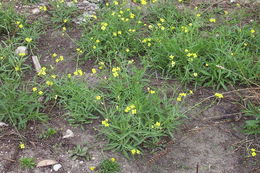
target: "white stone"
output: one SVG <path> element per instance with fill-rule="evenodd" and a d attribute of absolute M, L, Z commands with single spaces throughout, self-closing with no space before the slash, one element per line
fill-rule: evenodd
<path fill-rule="evenodd" d="M 27 47 L 23 46 L 21 46 L 17 47 L 17 49 L 15 51 L 16 54 L 19 55 L 21 53 L 29 54 L 28 53 Z"/>
<path fill-rule="evenodd" d="M 32 10 L 32 14 L 39 14 L 40 13 L 40 9 L 39 8 L 35 8 L 33 9 Z"/>
<path fill-rule="evenodd" d="M 65 138 L 69 138 L 74 137 L 74 133 L 69 129 L 68 128 L 65 134 L 62 138 L 64 139 Z"/>
<path fill-rule="evenodd" d="M 53 169 L 56 173 L 61 167 L 62 169 L 62 165 L 60 164 L 56 164 L 53 166 Z"/>
<path fill-rule="evenodd" d="M 9 125 L 3 122 L 0 122 L 0 127 L 4 126 L 8 126 Z"/>

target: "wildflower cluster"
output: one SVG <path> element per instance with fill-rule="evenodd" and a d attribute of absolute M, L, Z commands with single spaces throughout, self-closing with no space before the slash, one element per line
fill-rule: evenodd
<path fill-rule="evenodd" d="M 137 114 L 137 111 L 135 105 L 132 104 L 132 105 L 126 107 L 124 111 L 127 112 L 125 113 L 131 112 L 132 116 L 133 115 Z"/>
<path fill-rule="evenodd" d="M 107 122 L 110 120 L 106 119 L 102 121 L 102 125 L 106 126 L 104 127 L 109 127 L 111 125 Z"/>
<path fill-rule="evenodd" d="M 131 152 L 132 155 L 139 154 L 141 154 L 141 151 L 137 149 L 132 149 Z"/>
<path fill-rule="evenodd" d="M 77 70 L 73 73 L 75 77 L 76 76 L 83 76 L 84 74 L 84 72 L 80 69 Z M 71 76 L 72 75 L 68 75 L 69 79 Z M 69 78 L 69 76 L 70 76 L 70 77 Z"/>
<path fill-rule="evenodd" d="M 112 69 L 112 73 L 114 77 L 118 77 L 119 75 L 119 71 L 120 73 L 121 69 L 120 67 L 113 67 Z"/>
<path fill-rule="evenodd" d="M 192 89 L 191 91 L 190 89 L 188 93 L 179 93 L 178 98 L 177 96 L 177 101 L 180 101 L 178 102 L 182 101 L 182 99 L 188 95 L 194 94 L 193 93 Z"/>

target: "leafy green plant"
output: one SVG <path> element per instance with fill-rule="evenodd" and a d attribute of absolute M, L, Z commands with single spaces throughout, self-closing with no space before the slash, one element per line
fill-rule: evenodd
<path fill-rule="evenodd" d="M 257 62 L 257 53 L 258 48 L 254 46 L 260 43 L 254 34 L 254 30 L 250 29 L 250 26 L 244 26 L 240 28 L 236 26 L 221 26 L 221 22 L 211 17 L 211 13 L 205 16 L 197 16 L 190 12 L 176 10 L 173 5 L 165 4 L 160 4 L 151 8 L 150 12 L 146 18 L 149 20 L 150 32 L 149 36 L 143 40 L 144 45 L 147 52 L 147 58 L 153 68 L 159 69 L 164 72 L 178 78 L 185 83 L 193 83 L 200 85 L 213 87 L 218 89 L 223 88 L 227 89 L 227 85 L 233 85 L 237 83 L 242 83 L 249 84 L 253 81 L 256 81 L 258 77 L 254 71 L 259 70 L 259 62 Z"/>
<path fill-rule="evenodd" d="M 0 88 L 1 86 L 0 95 L 0 121 L 3 121 L 11 124 L 18 127 L 18 129 L 25 128 L 28 121 L 37 120 L 42 120 L 40 121 L 46 120 L 46 116 L 42 113 L 40 112 L 43 105 L 38 101 L 39 97 L 37 94 L 33 94 L 27 91 L 25 87 L 25 86 L 20 85 L 16 80 L 8 79 L 10 80 L 0 81 Z"/>
<path fill-rule="evenodd" d="M 102 127 L 101 132 L 105 135 L 109 142 L 107 145 L 106 149 L 110 149 L 122 152 L 126 157 L 130 151 L 133 154 L 140 154 L 140 150 L 142 147 L 149 146 L 156 143 L 164 136 L 173 136 L 172 132 L 178 123 L 179 124 L 178 118 L 182 116 L 178 111 L 178 105 L 173 104 L 174 100 L 163 93 L 149 86 L 149 80 L 144 78 L 145 73 L 145 69 L 141 70 L 131 66 L 122 66 L 120 67 L 114 67 L 109 79 L 104 81 L 102 88 L 105 89 L 104 93 L 105 105 L 104 103 L 99 111 L 104 118 L 102 122 Z"/>
<path fill-rule="evenodd" d="M 93 119 L 97 119 L 98 117 L 98 112 L 95 111 L 101 102 L 95 99 L 95 97 L 99 95 L 98 92 L 91 89 L 82 81 L 75 79 L 67 80 L 69 79 L 65 79 L 60 81 L 54 86 L 53 87 L 53 91 L 54 91 L 53 95 L 57 95 L 59 99 L 59 103 L 64 106 L 64 107 L 68 112 L 68 121 L 73 124 L 82 124 L 91 123 Z"/>
<path fill-rule="evenodd" d="M 125 9 L 120 7 L 114 6 L 109 7 L 111 8 L 106 8 L 101 11 L 98 15 L 97 20 L 94 16 L 93 21 L 94 24 L 89 25 L 88 23 L 85 27 L 84 34 L 77 43 L 78 45 L 85 53 L 80 60 L 86 60 L 90 58 L 111 64 L 113 62 L 120 62 L 129 59 L 138 55 L 142 53 L 141 44 L 139 37 L 141 37 L 141 29 L 144 24 L 141 20 L 141 16 L 139 11 L 135 9 Z M 98 20 L 100 18 L 103 20 Z"/>
<path fill-rule="evenodd" d="M 52 128 L 49 128 L 41 134 L 39 136 L 40 138 L 45 139 L 50 138 L 50 137 L 55 135 L 56 133 L 57 135 L 57 130 Z"/>
<path fill-rule="evenodd" d="M 116 173 L 120 172 L 121 169 L 119 163 L 110 159 L 106 159 L 104 160 L 100 163 L 99 168 L 97 172 L 100 173 Z"/>
<path fill-rule="evenodd" d="M 91 159 L 91 155 L 89 153 L 89 148 L 86 146 L 76 145 L 73 150 L 71 150 L 69 151 L 70 155 L 70 157 L 74 160 L 79 159 L 83 159 L 89 161 Z"/>
<path fill-rule="evenodd" d="M 17 21 L 24 20 L 22 16 L 17 14 L 14 9 L 14 3 L 10 2 L 11 3 L 0 4 L 0 32 L 1 36 L 3 34 L 14 35 L 17 30 L 17 26 L 15 22 Z"/>
<path fill-rule="evenodd" d="M 78 15 L 78 10 L 75 4 L 73 4 L 70 6 L 67 5 L 67 3 L 60 1 L 51 1 L 50 3 L 52 8 L 49 11 L 52 16 L 51 19 L 52 22 L 56 24 L 60 24 L 60 26 L 63 26 L 73 21 L 71 20 Z"/>
<path fill-rule="evenodd" d="M 260 134 L 260 106 L 254 105 L 253 103 L 249 102 L 247 105 L 246 109 L 243 110 L 243 112 L 245 116 L 249 116 L 253 118 L 254 119 L 246 120 L 244 128 L 244 132 L 248 134 Z"/>
<path fill-rule="evenodd" d="M 27 168 L 31 169 L 35 167 L 36 167 L 36 163 L 34 158 L 31 158 L 26 157 L 18 159 L 20 160 L 20 164 L 22 168 Z"/>

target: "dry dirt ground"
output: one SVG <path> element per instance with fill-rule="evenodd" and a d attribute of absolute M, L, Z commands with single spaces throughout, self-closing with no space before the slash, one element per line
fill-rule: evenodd
<path fill-rule="evenodd" d="M 53 103 L 49 103 L 44 111 L 50 118 L 48 122 L 44 123 L 31 122 L 26 129 L 18 132 L 15 128 L 9 127 L 0 127 L 0 173 L 48 173 L 53 172 L 52 167 L 38 168 L 30 170 L 22 169 L 19 164 L 19 158 L 24 157 L 31 157 L 36 158 L 36 162 L 46 159 L 52 159 L 58 161 L 62 166 L 58 173 L 76 173 L 91 172 L 88 166 L 97 166 L 103 158 L 108 158 L 115 157 L 121 166 L 123 173 L 255 173 L 260 172 L 260 154 L 253 158 L 249 157 L 248 149 L 258 144 L 256 142 L 257 137 L 249 137 L 241 133 L 245 118 L 241 116 L 239 106 L 232 103 L 231 94 L 230 97 L 225 98 L 220 102 L 209 107 L 210 102 L 206 102 L 197 109 L 187 114 L 187 119 L 183 120 L 183 124 L 176 130 L 174 139 L 162 139 L 161 146 L 161 150 L 151 153 L 147 151 L 141 156 L 135 159 L 127 159 L 120 154 L 109 151 L 103 151 L 103 147 L 106 142 L 102 136 L 97 136 L 98 132 L 97 129 L 99 122 L 81 127 L 72 127 L 65 119 L 65 112 L 60 108 L 56 106 L 53 108 Z M 40 62 L 43 65 L 50 65 L 56 63 L 50 58 L 51 53 L 61 54 L 68 58 L 57 67 L 59 75 L 69 72 L 74 72 L 76 61 L 75 45 L 72 40 L 77 40 L 80 36 L 80 30 L 74 29 L 69 29 L 68 34 L 70 37 L 65 36 L 61 37 L 60 32 L 50 29 L 40 38 L 37 53 L 41 57 Z M 70 152 L 77 144 L 87 146 L 91 160 L 85 160 L 81 159 L 73 160 L 70 156 Z M 194 95 L 187 100 L 187 105 L 193 105 L 203 98 L 205 98 L 214 92 L 208 89 L 202 88 L 196 91 Z M 48 139 L 40 139 L 38 135 L 48 128 L 54 128 L 58 130 L 58 133 Z M 67 129 L 73 130 L 75 136 L 68 139 L 61 139 Z M 81 66 L 86 70 L 91 69 L 94 63 L 91 60 Z M 21 141 L 25 141 L 26 148 L 22 150 L 17 147 Z M 29 72 L 28 76 L 33 76 L 34 72 Z M 93 79 L 87 79 L 87 83 Z M 155 83 L 160 82 L 155 79 Z M 187 110 L 188 106 L 182 110 Z"/>

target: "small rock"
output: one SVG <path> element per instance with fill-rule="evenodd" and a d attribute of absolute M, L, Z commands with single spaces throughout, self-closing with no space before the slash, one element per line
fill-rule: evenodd
<path fill-rule="evenodd" d="M 62 169 L 62 165 L 60 164 L 56 164 L 53 166 L 53 169 L 56 173 L 61 167 Z"/>
<path fill-rule="evenodd" d="M 58 162 L 54 160 L 46 159 L 48 160 L 43 160 L 38 163 L 36 167 L 43 167 L 47 166 L 54 165 L 56 164 L 56 166 Z"/>
<path fill-rule="evenodd" d="M 0 122 L 0 127 L 7 126 L 9 125 L 3 122 Z"/>
<path fill-rule="evenodd" d="M 39 8 L 35 8 L 33 9 L 32 10 L 32 14 L 39 14 L 40 13 L 40 9 Z"/>
<path fill-rule="evenodd" d="M 16 54 L 19 55 L 21 53 L 29 54 L 28 53 L 27 47 L 23 46 L 21 46 L 17 47 L 17 49 L 15 51 Z"/>
<path fill-rule="evenodd" d="M 62 137 L 63 139 L 68 138 L 74 137 L 74 133 L 69 129 L 65 132 L 67 133 Z"/>

